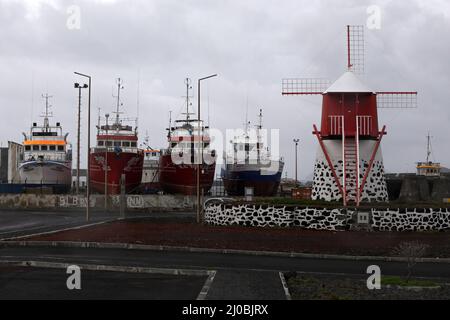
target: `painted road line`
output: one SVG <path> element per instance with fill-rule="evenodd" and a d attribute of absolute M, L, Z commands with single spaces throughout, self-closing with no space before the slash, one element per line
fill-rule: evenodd
<path fill-rule="evenodd" d="M 12 241 L 25 238 L 39 236 L 52 234 L 60 232 L 68 231 L 73 230 L 77 230 L 90 227 L 99 225 L 111 222 L 123 220 L 125 218 L 116 218 L 118 219 L 113 219 L 87 224 L 71 227 L 43 232 L 32 234 L 23 235 L 14 237 L 11 237 L 0 239 L 0 243 L 2 241 Z M 41 229 L 46 228 L 44 225 Z"/>
<path fill-rule="evenodd" d="M 211 287 L 215 277 L 217 271 L 209 271 L 210 273 L 202 289 L 197 298 L 197 300 L 205 300 L 208 293 Z"/>
<path fill-rule="evenodd" d="M 286 298 L 286 300 L 292 300 L 292 298 L 290 294 L 289 289 L 287 285 L 287 283 L 284 276 L 283 272 L 279 272 L 279 276 L 281 281 L 281 283 L 283 287 Z"/>

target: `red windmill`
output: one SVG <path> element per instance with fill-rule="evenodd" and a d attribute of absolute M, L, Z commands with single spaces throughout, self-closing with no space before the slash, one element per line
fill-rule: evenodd
<path fill-rule="evenodd" d="M 356 73 L 362 73 L 364 69 L 364 26 L 347 26 L 347 71 L 330 86 L 328 80 L 307 78 L 299 79 L 282 79 L 282 95 L 323 95 L 321 127 L 319 132 L 315 124 L 313 134 L 317 137 L 320 146 L 317 155 L 314 172 L 312 197 L 316 200 L 335 201 L 342 201 L 346 205 L 352 202 L 358 206 L 361 201 L 387 202 L 388 197 L 380 144 L 382 138 L 386 133 L 386 126 L 379 130 L 377 108 L 417 108 L 417 92 L 376 92 L 370 89 L 357 77 Z"/>

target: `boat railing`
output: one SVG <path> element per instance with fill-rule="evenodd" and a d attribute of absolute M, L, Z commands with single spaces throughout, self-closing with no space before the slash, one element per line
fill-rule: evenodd
<path fill-rule="evenodd" d="M 113 146 L 109 147 L 95 147 L 91 148 L 91 152 L 99 152 L 97 153 L 106 152 L 112 152 L 119 153 L 123 152 L 132 153 L 137 153 L 138 151 L 142 151 L 143 153 L 143 150 L 136 147 L 116 147 Z"/>
<path fill-rule="evenodd" d="M 66 161 L 71 160 L 69 154 L 63 153 L 49 153 L 41 154 L 29 153 L 25 153 L 24 158 L 25 161 Z"/>

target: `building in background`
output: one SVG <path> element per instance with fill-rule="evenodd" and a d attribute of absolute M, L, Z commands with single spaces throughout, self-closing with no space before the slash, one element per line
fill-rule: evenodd
<path fill-rule="evenodd" d="M 8 179 L 8 148 L 6 147 L 0 147 L 0 183 L 7 183 Z"/>

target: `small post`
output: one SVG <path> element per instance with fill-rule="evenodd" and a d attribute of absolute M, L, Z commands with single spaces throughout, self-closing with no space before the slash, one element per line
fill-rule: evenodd
<path fill-rule="evenodd" d="M 120 181 L 120 186 L 121 190 L 120 195 L 120 216 L 121 218 L 125 218 L 126 199 L 126 197 L 125 190 L 126 192 L 125 183 L 125 174 L 122 173 Z"/>
<path fill-rule="evenodd" d="M 254 192 L 254 188 L 252 187 L 245 187 L 245 201 L 249 202 L 253 201 Z"/>

